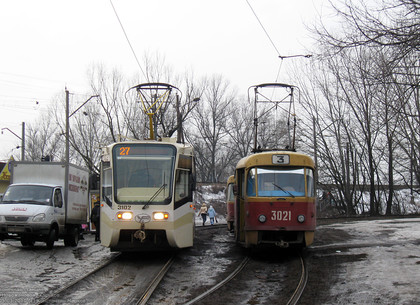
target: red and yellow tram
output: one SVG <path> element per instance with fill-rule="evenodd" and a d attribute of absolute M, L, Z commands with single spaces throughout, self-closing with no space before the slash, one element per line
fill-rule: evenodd
<path fill-rule="evenodd" d="M 313 160 L 307 155 L 291 151 L 264 151 L 245 157 L 237 163 L 235 176 L 236 180 L 235 223 L 235 232 L 236 240 L 247 248 L 263 244 L 272 244 L 283 247 L 295 245 L 304 247 L 312 244 L 316 225 L 316 203 L 314 181 L 314 174 L 315 166 Z"/>

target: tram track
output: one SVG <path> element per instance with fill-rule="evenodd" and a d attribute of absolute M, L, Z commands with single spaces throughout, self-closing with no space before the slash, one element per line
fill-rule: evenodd
<path fill-rule="evenodd" d="M 227 224 L 216 224 L 212 225 L 198 226 L 196 224 L 195 229 L 199 231 L 204 230 L 216 230 L 222 228 L 227 228 Z"/>
<path fill-rule="evenodd" d="M 117 260 L 121 253 L 119 253 L 114 256 L 97 267 L 93 270 L 89 272 L 81 277 L 77 278 L 66 285 L 57 290 L 53 291 L 53 293 L 48 295 L 44 297 L 36 303 L 38 305 L 49 304 L 49 301 L 53 300 L 54 298 L 75 286 L 82 282 L 84 280 L 92 276 L 97 273 L 111 264 L 116 260 Z"/>
<path fill-rule="evenodd" d="M 222 280 L 215 285 L 186 303 L 183 305 L 203 304 L 207 304 L 206 299 L 208 300 L 215 295 L 216 291 L 225 286 L 225 291 L 232 291 L 238 288 L 227 287 L 229 282 L 241 273 L 250 274 L 255 271 L 256 266 L 261 266 L 261 263 L 256 260 L 254 260 L 249 256 L 245 256 L 235 269 Z M 306 262 L 304 256 L 299 252 L 298 255 L 300 266 L 300 276 L 292 276 L 284 274 L 285 278 L 291 278 L 293 279 L 298 277 L 297 284 L 293 290 L 292 294 L 288 300 L 284 299 L 284 296 L 278 299 L 279 304 L 297 305 L 303 293 L 307 283 L 308 277 L 308 270 L 306 267 Z M 246 282 L 251 279 L 244 274 L 241 279 L 237 279 L 239 281 L 232 286 L 236 287 L 241 286 L 245 287 L 247 286 Z M 278 283 L 277 291 L 281 291 L 284 287 L 280 287 L 285 283 Z M 255 266 L 247 266 L 251 261 Z M 265 268 L 270 268 L 271 265 L 265 264 Z M 240 302 L 245 300 L 234 300 L 234 302 Z M 264 282 L 264 277 L 262 277 L 260 282 Z M 225 295 L 227 294 L 223 293 L 221 294 Z M 233 302 L 231 299 L 229 302 Z M 214 301 L 209 301 L 210 303 Z"/>
<path fill-rule="evenodd" d="M 121 304 L 146 304 L 151 295 L 170 268 L 176 255 L 166 255 L 159 257 L 150 257 L 142 255 L 138 256 L 117 255 L 114 259 L 107 262 L 91 272 L 47 296 L 36 304 L 78 304 L 82 303 Z"/>
<path fill-rule="evenodd" d="M 239 274 L 249 261 L 249 257 L 245 257 L 241 262 L 237 268 L 223 280 L 214 286 L 210 289 L 196 297 L 192 300 L 184 304 L 186 305 L 190 305 L 198 303 L 200 301 L 208 296 L 212 294 L 217 290 L 228 283 L 231 280 L 238 274 Z"/>
<path fill-rule="evenodd" d="M 308 269 L 306 266 L 306 261 L 301 253 L 299 253 L 299 255 L 301 266 L 301 270 L 302 270 L 301 274 L 300 279 L 296 288 L 291 297 L 287 303 L 287 305 L 296 305 L 300 299 L 306 286 L 308 279 Z"/>

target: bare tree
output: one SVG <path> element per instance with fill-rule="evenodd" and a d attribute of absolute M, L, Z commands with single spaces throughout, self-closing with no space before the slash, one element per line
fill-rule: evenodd
<path fill-rule="evenodd" d="M 91 89 L 94 95 L 99 95 L 99 101 L 102 115 L 97 118 L 107 127 L 107 133 L 110 137 L 109 142 L 115 142 L 119 140 L 121 136 L 124 137 L 132 136 L 137 137 L 137 134 L 129 134 L 130 131 L 135 133 L 136 129 L 132 128 L 129 129 L 125 123 L 131 120 L 124 117 L 127 113 L 131 115 L 138 114 L 135 112 L 128 112 L 124 110 L 126 108 L 127 104 L 124 93 L 129 87 L 124 83 L 122 75 L 115 69 L 111 72 L 109 74 L 103 66 L 92 66 L 88 73 L 89 75 Z"/>
<path fill-rule="evenodd" d="M 242 158 L 250 154 L 252 149 L 253 133 L 253 109 L 246 99 L 242 97 L 242 99 L 234 101 L 232 104 L 232 110 L 229 115 L 230 116 L 227 122 L 228 125 L 227 132 L 229 136 L 229 142 L 232 146 L 232 151 L 236 157 L 237 161 Z"/>
<path fill-rule="evenodd" d="M 393 54 L 398 58 L 402 58 L 411 53 L 419 51 L 420 41 L 420 3 L 416 0 L 382 0 L 379 2 L 368 2 L 361 0 L 342 0 L 329 2 L 341 20 L 340 24 L 345 26 L 340 27 L 340 32 L 333 32 L 321 23 L 316 29 L 319 38 L 323 40 L 325 44 L 333 46 L 337 51 L 347 48 L 351 48 L 361 46 L 375 46 L 396 47 L 400 52 Z"/>
<path fill-rule="evenodd" d="M 55 160 L 60 161 L 64 154 L 62 150 L 62 145 L 64 137 L 60 133 L 58 127 L 52 119 L 51 113 L 48 113 L 42 116 L 34 125 L 28 124 L 27 127 L 25 140 L 26 148 L 26 156 L 27 160 L 36 161 L 41 161 L 42 158 L 48 157 L 51 161 Z"/>
<path fill-rule="evenodd" d="M 189 138 L 194 145 L 197 157 L 197 165 L 199 174 L 202 181 L 218 182 L 221 176 L 226 177 L 225 169 L 227 164 L 231 163 L 232 154 L 226 150 L 227 130 L 227 119 L 231 110 L 231 105 L 235 98 L 235 94 L 229 87 L 229 83 L 220 76 L 213 76 L 207 82 L 202 100 L 195 109 L 193 113 L 192 124 L 195 128 L 194 132 L 191 130 Z"/>

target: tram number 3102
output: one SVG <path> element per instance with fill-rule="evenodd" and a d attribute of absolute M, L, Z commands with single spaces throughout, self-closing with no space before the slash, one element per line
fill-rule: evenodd
<path fill-rule="evenodd" d="M 291 221 L 291 211 L 271 211 L 271 220 L 276 221 Z"/>

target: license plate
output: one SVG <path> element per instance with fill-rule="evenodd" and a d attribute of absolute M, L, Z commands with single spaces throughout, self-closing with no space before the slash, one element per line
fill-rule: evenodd
<path fill-rule="evenodd" d="M 19 233 L 24 232 L 24 228 L 22 227 L 8 227 L 8 232 L 11 233 Z"/>

